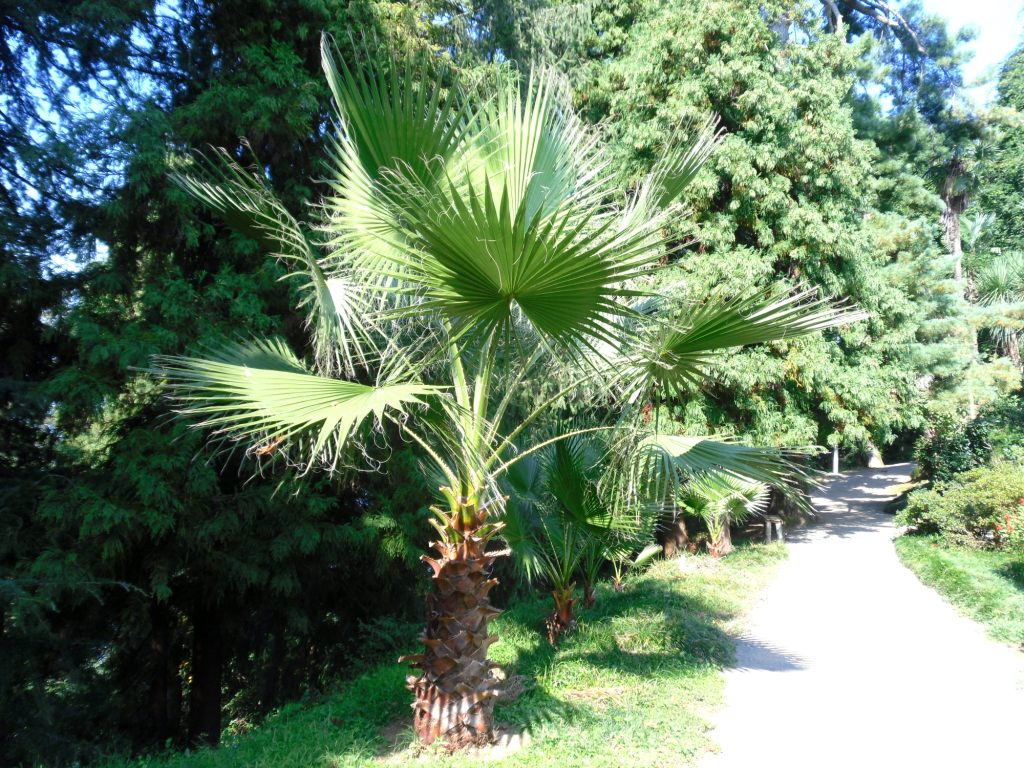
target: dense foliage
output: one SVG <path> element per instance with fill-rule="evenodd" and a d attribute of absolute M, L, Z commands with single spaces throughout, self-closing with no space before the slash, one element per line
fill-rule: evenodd
<path fill-rule="evenodd" d="M 1024 467 L 1014 464 L 1001 464 L 993 467 L 985 466 L 960 473 L 949 480 L 936 483 L 932 488 L 911 493 L 907 505 L 897 516 L 897 523 L 911 528 L 916 534 L 941 534 L 948 542 L 957 545 L 996 548 L 1005 545 L 1014 526 L 1008 518 L 1016 518 L 1021 501 L 1024 497 Z"/>
<path fill-rule="evenodd" d="M 138 752 L 210 742 L 290 701 L 318 696 L 361 665 L 409 649 L 429 584 L 416 556 L 435 535 L 425 523 L 436 480 L 414 447 L 397 441 L 389 462 L 343 478 L 266 471 L 240 453 L 215 453 L 174 415 L 149 369 L 154 355 L 179 355 L 254 336 L 283 338 L 302 360 L 315 357 L 317 340 L 305 334 L 302 282 L 253 240 L 230 230 L 170 182 L 188 151 L 222 147 L 242 166 L 258 168 L 286 211 L 301 221 L 327 190 L 321 162 L 334 117 L 320 69 L 320 33 L 332 34 L 346 63 L 382 62 L 393 43 L 428 52 L 472 82 L 542 61 L 565 79 L 568 97 L 589 124 L 602 123 L 616 186 L 602 205 L 630 196 L 671 147 L 715 113 L 725 131 L 721 145 L 659 230 L 670 246 L 652 286 L 674 306 L 808 286 L 855 301 L 871 318 L 842 329 L 748 346 L 708 366 L 708 379 L 646 393 L 634 403 L 636 418 L 671 437 L 730 436 L 753 446 L 839 445 L 847 455 L 903 450 L 917 440 L 921 472 L 936 485 L 911 497 L 906 522 L 962 543 L 995 547 L 1011 542 L 1006 516 L 1020 514 L 1022 439 L 1020 384 L 1021 286 L 1011 252 L 1024 249 L 1024 52 L 1018 48 L 1001 69 L 996 109 L 981 111 L 962 100 L 962 42 L 916 2 L 900 3 L 907 25 L 894 28 L 844 2 L 708 0 L 393 2 L 382 0 L 49 0 L 7 3 L 0 19 L 0 388 L 0 762 L 11 765 L 87 761 L 104 752 Z M 565 372 L 554 366 L 518 389 L 507 413 L 511 422 L 553 398 L 551 429 L 570 423 L 603 394 L 600 386 L 560 398 Z M 543 550 L 572 524 L 564 487 L 541 489 L 522 534 Z M 620 575 L 650 537 L 605 529 L 595 501 L 579 530 L 596 529 Z M 611 570 L 579 540 L 572 542 L 578 569 L 533 584 L 590 580 Z M 532 589 L 521 562 L 502 567 L 495 603 Z M 722 539 L 723 511 L 691 488 L 684 499 Z M 600 462 L 575 473 L 584 498 L 601 501 Z"/>

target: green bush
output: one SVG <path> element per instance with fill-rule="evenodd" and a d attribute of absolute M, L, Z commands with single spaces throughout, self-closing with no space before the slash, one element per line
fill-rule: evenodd
<path fill-rule="evenodd" d="M 997 460 L 1024 463 L 1024 397 L 1018 394 L 1002 398 L 985 409 L 979 419 L 988 436 L 993 459 Z"/>
<path fill-rule="evenodd" d="M 949 481 L 955 475 L 989 463 L 993 453 L 989 439 L 990 424 L 984 418 L 965 421 L 955 416 L 941 416 L 917 442 L 914 455 L 921 476 L 936 481 Z"/>
<path fill-rule="evenodd" d="M 1020 500 L 1024 495 L 1024 465 L 1005 462 L 991 467 L 980 467 L 958 474 L 948 481 L 938 482 L 930 489 L 915 491 L 909 495 L 907 506 L 896 517 L 897 523 L 908 527 L 917 533 L 938 534 L 951 543 L 960 545 L 993 547 L 1000 546 L 1004 539 L 1000 532 L 1005 523 L 1006 515 L 1016 513 Z"/>

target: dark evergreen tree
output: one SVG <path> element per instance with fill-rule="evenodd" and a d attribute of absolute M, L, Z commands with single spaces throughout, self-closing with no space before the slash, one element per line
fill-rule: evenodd
<path fill-rule="evenodd" d="M 978 210 L 995 216 L 991 226 L 982 239 L 987 246 L 1008 250 L 1024 251 L 1024 45 L 1014 51 L 1002 66 L 999 77 L 997 102 L 1002 111 L 995 139 L 983 149 L 979 171 L 980 182 L 977 202 Z"/>

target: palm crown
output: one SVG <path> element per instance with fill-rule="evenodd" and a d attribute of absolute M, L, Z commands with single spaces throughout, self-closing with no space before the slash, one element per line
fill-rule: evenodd
<path fill-rule="evenodd" d="M 634 488 L 678 474 L 722 472 L 777 485 L 792 481 L 794 470 L 781 451 L 697 438 L 659 435 L 641 418 L 630 418 L 655 393 L 667 398 L 702 377 L 711 354 L 720 349 L 796 335 L 859 319 L 862 313 L 825 303 L 806 292 L 710 300 L 695 306 L 673 306 L 648 290 L 650 276 L 666 256 L 665 217 L 720 139 L 711 121 L 673 148 L 630 195 L 622 195 L 598 133 L 577 119 L 556 76 L 537 71 L 524 83 L 507 73 L 470 86 L 434 58 L 395 56 L 382 67 L 356 70 L 339 61 L 330 41 L 323 41 L 321 58 L 337 111 L 336 131 L 329 143 L 327 193 L 312 225 L 302 225 L 276 200 L 263 178 L 239 168 L 224 151 L 174 176 L 180 186 L 290 264 L 303 287 L 313 354 L 309 365 L 278 340 L 237 342 L 204 357 L 167 357 L 156 364 L 183 411 L 227 439 L 244 441 L 255 453 L 278 452 L 305 469 L 351 463 L 367 431 L 387 425 L 416 444 L 445 479 L 437 517 L 439 559 L 429 561 L 436 582 L 424 653 L 413 660 L 424 672 L 410 681 L 416 692 L 417 728 L 425 741 L 443 734 L 456 743 L 476 741 L 489 734 L 493 687 L 488 676 L 486 622 L 495 614 L 486 599 L 494 514 L 503 501 L 497 481 L 511 466 L 548 444 L 609 426 L 597 419 L 569 430 L 542 429 L 554 404 L 585 385 L 599 388 L 602 413 L 612 415 L 633 457 L 629 479 Z M 524 383 L 540 372 L 558 382 L 555 393 L 517 415 L 515 427 L 506 423 Z"/>

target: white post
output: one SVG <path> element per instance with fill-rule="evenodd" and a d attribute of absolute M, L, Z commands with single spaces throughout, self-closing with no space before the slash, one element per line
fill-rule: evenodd
<path fill-rule="evenodd" d="M 832 474 L 836 475 L 840 474 L 839 469 L 839 451 L 838 444 L 836 444 L 833 449 L 833 462 Z"/>

